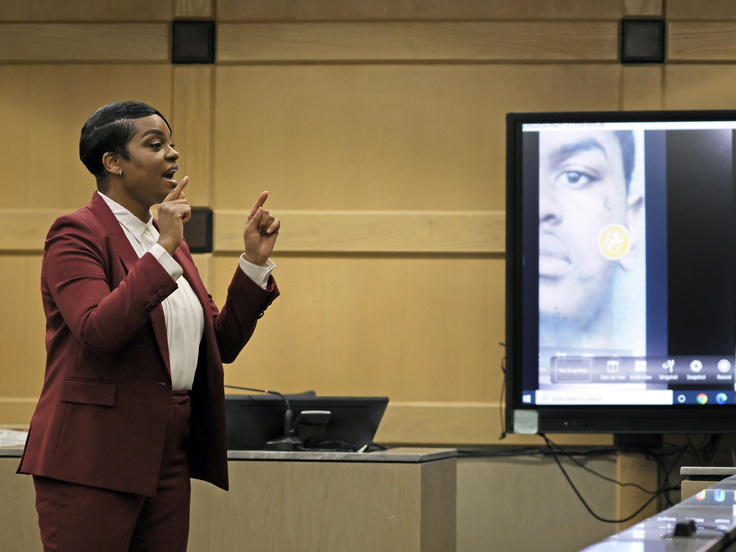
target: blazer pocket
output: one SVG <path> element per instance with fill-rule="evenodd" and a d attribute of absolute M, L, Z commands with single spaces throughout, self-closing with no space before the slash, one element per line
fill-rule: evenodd
<path fill-rule="evenodd" d="M 94 380 L 90 380 L 69 378 L 65 378 L 63 384 L 61 398 L 63 402 L 71 403 L 95 405 L 100 406 L 114 406 L 116 401 L 116 385 L 112 383 Z"/>

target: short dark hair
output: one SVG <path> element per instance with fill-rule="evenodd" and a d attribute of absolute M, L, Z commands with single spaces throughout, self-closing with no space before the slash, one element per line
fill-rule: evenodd
<path fill-rule="evenodd" d="M 106 173 L 101 159 L 105 153 L 111 152 L 121 155 L 125 160 L 129 159 L 127 145 L 136 132 L 136 127 L 132 120 L 153 115 L 160 115 L 171 131 L 171 126 L 163 115 L 156 109 L 142 102 L 132 101 L 118 101 L 101 107 L 92 114 L 82 127 L 79 148 L 80 159 L 91 173 L 96 177 L 98 189 L 103 190 Z"/>
<path fill-rule="evenodd" d="M 615 131 L 616 138 L 618 139 L 622 155 L 622 161 L 627 193 L 628 193 L 630 187 L 630 183 L 633 172 L 635 161 L 635 146 L 634 135 L 631 130 L 624 130 L 622 131 Z"/>

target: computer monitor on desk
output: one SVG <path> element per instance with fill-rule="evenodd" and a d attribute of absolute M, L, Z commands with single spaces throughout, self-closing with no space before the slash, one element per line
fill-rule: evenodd
<path fill-rule="evenodd" d="M 349 397 L 319 396 L 313 393 L 286 395 L 294 415 L 294 430 L 306 449 L 352 451 L 371 444 L 388 402 L 388 397 Z M 284 436 L 285 401 L 279 397 L 270 395 L 254 395 L 232 394 L 226 396 L 227 438 L 228 450 L 262 450 L 267 442 Z M 329 416 L 306 413 L 315 412 L 329 412 Z"/>

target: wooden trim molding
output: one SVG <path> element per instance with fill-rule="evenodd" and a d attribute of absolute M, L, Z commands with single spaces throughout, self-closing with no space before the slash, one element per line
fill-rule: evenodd
<path fill-rule="evenodd" d="M 398 444 L 448 445 L 544 445 L 544 441 L 537 435 L 524 435 L 508 434 L 505 439 L 499 440 L 502 433 L 499 402 L 396 402 L 389 403 L 375 439 L 377 443 Z M 585 435 L 571 434 L 549 436 L 555 443 L 567 445 L 612 445 L 613 439 L 611 435 L 589 434 Z"/>
<path fill-rule="evenodd" d="M 338 211 L 276 210 L 284 226 L 277 245 L 279 253 L 413 253 L 448 254 L 502 254 L 505 250 L 505 213 L 500 211 Z M 46 234 L 53 220 L 68 211 L 55 209 L 0 209 L 0 251 L 18 251 L 41 252 Z M 214 210 L 214 252 L 241 252 L 243 227 L 248 215 L 247 210 Z"/>
<path fill-rule="evenodd" d="M 0 62 L 92 62 L 103 61 L 158 62 L 169 63 L 169 24 L 164 23 L 0 23 Z"/>
<path fill-rule="evenodd" d="M 661 3 L 662 0 L 647 0 L 554 2 L 547 0 L 525 0 L 521 2 L 473 0 L 453 1 L 410 2 L 391 0 L 372 0 L 368 2 L 357 2 L 353 0 L 340 0 L 301 2 L 290 0 L 270 0 L 266 2 L 245 2 L 241 0 L 217 0 L 217 16 L 220 21 L 349 21 L 363 20 L 386 21 L 434 20 L 438 21 L 505 20 L 615 20 L 626 14 L 644 15 L 638 6 L 642 4 Z M 722 2 L 730 2 L 731 0 L 714 0 Z M 680 0 L 685 3 L 693 0 Z"/>
<path fill-rule="evenodd" d="M 523 22 L 401 22 L 298 23 L 218 23 L 217 43 L 218 62 L 239 62 L 376 61 L 580 61 L 615 61 L 618 57 L 618 22 Z"/>
<path fill-rule="evenodd" d="M 214 14 L 214 6 L 215 0 L 174 0 L 174 16 L 180 18 L 211 18 Z"/>
<path fill-rule="evenodd" d="M 505 250 L 505 213 L 498 211 L 276 211 L 283 225 L 277 248 L 279 252 L 379 253 L 502 254 Z M 242 252 L 242 232 L 248 211 L 215 210 L 215 230 L 214 247 L 217 252 Z"/>
<path fill-rule="evenodd" d="M 108 21 L 112 22 L 123 21 L 170 21 L 172 17 L 174 6 L 171 1 L 163 2 L 152 2 L 148 0 L 126 0 L 122 2 L 118 0 L 72 0 L 60 2 L 54 1 L 4 0 L 0 3 L 0 21 L 36 22 L 87 21 Z M 181 4 L 194 4 L 206 1 L 210 2 L 216 0 L 174 0 L 178 11 Z"/>
<path fill-rule="evenodd" d="M 23 397 L 19 398 L 13 397 L 0 397 L 0 428 L 17 429 L 27 430 L 38 399 L 37 397 Z"/>

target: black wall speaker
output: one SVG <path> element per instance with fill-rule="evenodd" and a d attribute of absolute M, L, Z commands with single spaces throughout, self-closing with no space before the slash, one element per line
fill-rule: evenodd
<path fill-rule="evenodd" d="M 665 23 L 663 19 L 646 19 L 632 18 L 621 20 L 620 33 L 620 55 L 622 63 L 665 63 Z"/>
<path fill-rule="evenodd" d="M 215 62 L 215 22 L 208 20 L 174 20 L 172 28 L 172 64 L 190 64 L 194 63 L 211 64 Z"/>
<path fill-rule="evenodd" d="M 211 209 L 207 207 L 192 207 L 191 214 L 191 218 L 184 226 L 184 237 L 192 253 L 209 253 L 213 251 L 213 213 Z"/>

